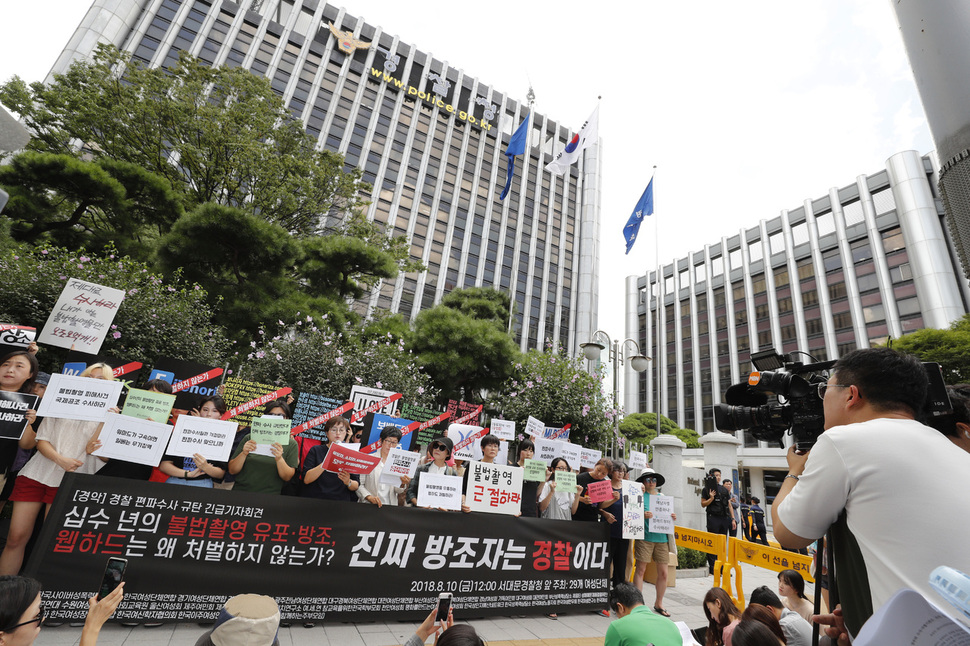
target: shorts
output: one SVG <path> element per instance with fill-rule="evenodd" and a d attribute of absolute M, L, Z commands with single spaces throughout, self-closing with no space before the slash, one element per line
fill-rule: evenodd
<path fill-rule="evenodd" d="M 23 476 L 18 476 L 16 480 L 11 494 L 9 500 L 15 502 L 41 502 L 47 504 L 52 504 L 56 495 L 58 488 L 45 485 L 39 482 Z"/>
<path fill-rule="evenodd" d="M 669 550 L 667 542 L 650 542 L 642 540 L 635 540 L 635 558 L 638 563 L 648 563 L 653 562 L 665 565 L 669 563 Z"/>

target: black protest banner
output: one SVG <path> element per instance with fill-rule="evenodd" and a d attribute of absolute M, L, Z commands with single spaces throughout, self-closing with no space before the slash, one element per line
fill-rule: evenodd
<path fill-rule="evenodd" d="M 447 410 L 451 415 L 450 421 L 454 423 L 459 423 L 471 425 L 480 425 L 482 409 L 483 410 L 482 406 L 458 400 L 449 400 Z"/>
<path fill-rule="evenodd" d="M 405 418 L 421 422 L 424 427 L 419 429 L 413 442 L 414 446 L 424 446 L 430 444 L 434 437 L 445 435 L 447 428 L 447 423 L 451 418 L 450 414 L 440 412 L 427 408 L 408 403 L 402 403 L 400 415 Z M 432 421 L 431 426 L 423 424 Z M 440 417 L 441 421 L 434 421 Z"/>
<path fill-rule="evenodd" d="M 322 395 L 305 392 L 300 392 L 296 399 L 291 420 L 294 428 L 293 432 L 301 437 L 323 441 L 327 440 L 326 435 L 323 430 L 323 425 L 327 420 L 322 418 L 328 413 L 345 405 L 346 401 Z"/>
<path fill-rule="evenodd" d="M 0 357 L 3 357 L 12 352 L 26 350 L 35 341 L 37 333 L 35 327 L 12 324 L 0 324 Z"/>
<path fill-rule="evenodd" d="M 30 394 L 0 391 L 0 439 L 15 440 L 20 440 L 27 425 L 26 411 L 36 409 L 38 397 Z"/>
<path fill-rule="evenodd" d="M 98 587 L 108 557 L 128 558 L 125 599 L 115 616 L 120 620 L 157 621 L 215 620 L 226 597 L 245 592 L 271 595 L 279 602 L 283 619 L 355 621 L 376 617 L 417 621 L 427 616 L 441 592 L 453 592 L 456 618 L 601 609 L 607 601 L 608 531 L 606 524 L 445 512 L 195 488 L 69 473 L 65 476 L 25 573 L 42 581 L 47 616 L 60 620 L 84 619 L 89 598 Z"/>

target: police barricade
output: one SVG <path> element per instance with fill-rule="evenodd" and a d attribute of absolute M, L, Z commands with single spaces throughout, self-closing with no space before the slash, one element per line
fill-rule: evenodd
<path fill-rule="evenodd" d="M 730 572 L 732 568 L 736 569 L 739 575 L 738 580 L 740 580 L 740 568 L 731 561 L 728 549 L 728 537 L 723 534 L 701 531 L 675 525 L 675 539 L 677 545 L 714 555 L 716 559 L 714 566 L 714 587 L 723 587 L 730 595 Z M 725 575 L 727 579 L 727 586 L 722 585 L 722 579 Z M 739 588 L 737 595 L 736 599 L 742 594 Z"/>
<path fill-rule="evenodd" d="M 731 538 L 729 546 L 729 560 L 736 569 L 740 608 L 744 607 L 741 569 L 740 564 L 745 563 L 778 572 L 788 569 L 796 570 L 807 582 L 814 583 L 814 579 L 811 573 L 812 557 L 757 543 Z"/>
<path fill-rule="evenodd" d="M 608 590 L 608 526 L 604 523 L 559 521 L 480 513 L 467 514 L 217 490 L 69 473 L 65 475 L 25 573 L 42 581 L 46 615 L 55 620 L 83 620 L 109 557 L 127 558 L 125 598 L 115 617 L 120 620 L 151 621 L 210 621 L 216 619 L 225 599 L 239 593 L 262 593 L 277 598 L 283 619 L 352 621 L 373 618 L 376 611 L 385 619 L 420 620 L 427 616 L 442 591 L 454 593 L 454 608 L 465 618 L 490 615 L 539 614 L 569 610 L 597 610 L 606 606 Z"/>

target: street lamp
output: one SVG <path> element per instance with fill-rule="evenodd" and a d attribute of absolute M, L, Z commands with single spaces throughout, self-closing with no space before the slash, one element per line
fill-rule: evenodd
<path fill-rule="evenodd" d="M 619 407 L 618 394 L 619 366 L 623 364 L 624 360 L 622 349 L 628 343 L 632 343 L 636 349 L 636 354 L 628 358 L 631 366 L 636 372 L 641 373 L 648 369 L 651 358 L 643 355 L 636 341 L 628 338 L 621 342 L 617 340 L 612 340 L 606 332 L 597 329 L 589 342 L 579 344 L 585 358 L 591 361 L 598 359 L 603 350 L 609 349 L 608 357 L 613 369 L 613 397 L 614 409 L 618 411 Z M 614 417 L 614 439 L 612 445 L 612 457 L 617 458 L 617 439 L 619 435 L 619 416 L 617 413 Z M 594 340 L 598 334 L 605 336 L 607 341 L 607 346 Z"/>

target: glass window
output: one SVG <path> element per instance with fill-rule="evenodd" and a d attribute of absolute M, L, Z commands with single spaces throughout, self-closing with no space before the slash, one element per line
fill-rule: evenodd
<path fill-rule="evenodd" d="M 704 264 L 699 264 L 694 266 L 695 282 L 702 282 L 706 280 L 706 268 Z"/>
<path fill-rule="evenodd" d="M 905 244 L 901 230 L 899 227 L 895 227 L 895 228 L 882 232 L 883 247 L 887 254 L 896 251 L 905 247 Z"/>
<path fill-rule="evenodd" d="M 876 214 L 880 215 L 895 209 L 895 201 L 891 189 L 887 188 L 872 194 L 872 197 Z"/>
<path fill-rule="evenodd" d="M 850 245 L 853 261 L 855 263 L 860 263 L 873 258 L 872 251 L 868 239 L 862 239 L 854 242 Z"/>
<path fill-rule="evenodd" d="M 856 201 L 842 205 L 845 222 L 847 227 L 864 221 L 864 213 L 861 201 L 857 200 Z"/>
<path fill-rule="evenodd" d="M 819 237 L 821 237 L 832 233 L 836 230 L 833 213 L 829 211 L 816 216 L 816 224 Z"/>
<path fill-rule="evenodd" d="M 796 246 L 805 243 L 809 242 L 809 235 L 806 221 L 793 226 L 792 229 L 793 242 Z"/>
<path fill-rule="evenodd" d="M 730 252 L 729 257 L 730 263 L 730 267 L 732 270 L 742 268 L 742 255 L 740 249 L 735 249 Z"/>
<path fill-rule="evenodd" d="M 770 235 L 769 240 L 770 254 L 782 253 L 785 249 L 784 233 L 780 231 Z"/>
<path fill-rule="evenodd" d="M 753 262 L 763 259 L 761 240 L 758 241 L 754 241 L 750 243 L 748 248 L 750 261 Z"/>

